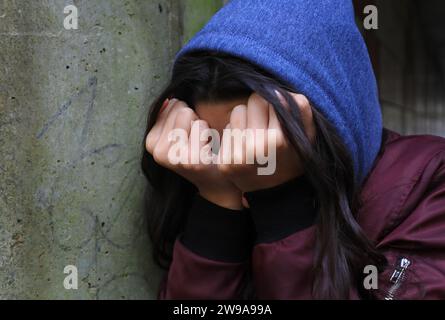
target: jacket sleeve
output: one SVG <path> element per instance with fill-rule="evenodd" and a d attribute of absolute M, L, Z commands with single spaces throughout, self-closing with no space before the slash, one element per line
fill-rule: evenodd
<path fill-rule="evenodd" d="M 412 183 L 411 188 L 404 193 L 404 198 L 399 201 L 404 210 L 393 212 L 392 224 L 385 227 L 386 234 L 377 241 L 377 249 L 385 255 L 389 265 L 378 276 L 378 288 L 370 290 L 368 296 L 378 299 L 445 299 L 445 155 L 443 152 L 434 158 Z M 261 299 L 312 299 L 312 286 L 314 279 L 313 264 L 316 236 L 314 223 L 316 209 L 311 204 L 310 187 L 299 179 L 276 188 L 246 194 L 251 210 L 257 234 L 252 256 L 252 266 L 257 296 Z M 360 299 L 358 288 L 351 288 L 349 299 Z M 408 203 L 410 199 L 416 199 L 415 203 Z"/>
<path fill-rule="evenodd" d="M 311 299 L 311 291 L 313 280 L 313 253 L 315 246 L 315 230 L 316 210 L 314 192 L 307 180 L 303 176 L 279 186 L 269 189 L 245 193 L 250 209 L 256 232 L 256 239 L 252 255 L 252 265 L 256 294 L 259 299 Z"/>
<path fill-rule="evenodd" d="M 218 206 L 197 195 L 189 212 L 184 231 L 177 239 L 174 245 L 172 263 L 161 285 L 158 297 L 160 299 L 212 299 L 216 300 L 241 298 L 252 247 L 252 223 L 247 212 L 227 209 Z"/>
<path fill-rule="evenodd" d="M 380 251 L 384 252 L 389 262 L 388 267 L 379 277 L 379 287 L 375 294 L 376 298 L 383 299 L 445 299 L 445 156 L 445 152 L 441 152 L 432 159 L 413 183 L 405 199 L 403 199 L 405 210 L 398 211 L 392 218 L 394 227 L 382 239 L 377 246 Z M 420 199 L 420 201 L 413 201 L 409 199 Z"/>
<path fill-rule="evenodd" d="M 259 299 L 277 299 L 281 300 L 298 299 L 314 299 L 312 292 L 314 280 L 314 254 L 316 246 L 316 231 L 317 209 L 315 191 L 306 178 L 303 176 L 274 188 L 252 192 L 245 194 L 250 206 L 252 216 L 257 234 L 252 256 L 252 266 L 256 292 Z M 351 287 L 349 291 L 349 299 L 359 299 L 358 289 Z"/>

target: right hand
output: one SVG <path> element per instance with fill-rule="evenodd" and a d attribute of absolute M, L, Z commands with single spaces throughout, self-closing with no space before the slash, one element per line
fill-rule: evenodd
<path fill-rule="evenodd" d="M 191 157 L 194 155 L 199 158 L 201 152 L 206 152 L 209 156 L 213 157 L 209 142 L 201 142 L 198 144 L 192 144 L 190 137 L 192 129 L 201 131 L 209 128 L 207 122 L 200 120 L 194 111 L 184 102 L 176 99 L 171 99 L 165 108 L 161 111 L 155 124 L 148 134 L 146 140 L 146 149 L 153 157 L 156 163 L 180 175 L 195 185 L 202 197 L 215 204 L 229 209 L 238 210 L 242 209 L 242 193 L 232 182 L 222 175 L 216 164 L 191 164 Z M 168 136 L 175 129 L 180 129 L 185 130 L 187 137 L 182 143 L 181 147 L 187 149 L 189 157 L 187 163 L 183 163 L 173 164 L 168 155 L 173 145 L 179 143 L 176 141 L 169 141 Z"/>

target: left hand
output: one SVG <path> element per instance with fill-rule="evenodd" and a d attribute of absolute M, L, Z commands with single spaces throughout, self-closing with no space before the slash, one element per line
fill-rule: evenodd
<path fill-rule="evenodd" d="M 226 176 L 243 192 L 249 192 L 274 187 L 296 178 L 304 173 L 304 168 L 294 148 L 290 143 L 285 135 L 272 105 L 259 95 L 255 93 L 250 96 L 247 106 L 243 105 L 235 107 L 232 111 L 229 124 L 227 128 L 232 129 L 239 129 L 241 133 L 246 133 L 246 129 L 262 129 L 266 139 L 256 139 L 252 140 L 244 139 L 241 144 L 235 144 L 231 140 L 232 146 L 230 149 L 223 146 L 227 145 L 224 138 L 228 133 L 224 130 L 219 157 L 220 163 L 217 168 Z M 302 95 L 291 93 L 300 108 L 304 129 L 310 141 L 314 142 L 316 131 L 310 104 L 306 97 Z M 270 175 L 258 175 L 258 168 L 265 167 L 258 164 L 257 149 L 260 148 L 260 153 L 265 154 L 269 161 L 275 161 L 276 167 L 274 173 Z M 271 130 L 275 131 L 276 139 L 276 154 L 275 159 L 270 159 L 271 154 L 267 149 L 267 137 Z M 251 156 L 255 159 L 254 164 L 248 164 L 246 160 Z M 224 152 L 231 162 L 226 161 L 222 162 Z M 268 162 L 267 166 L 272 165 Z"/>

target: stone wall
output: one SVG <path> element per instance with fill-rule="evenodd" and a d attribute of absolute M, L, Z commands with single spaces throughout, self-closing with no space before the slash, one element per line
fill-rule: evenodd
<path fill-rule="evenodd" d="M 221 6 L 221 1 L 179 0 L 94 0 L 35 0 L 0 0 L 0 299 L 154 299 L 161 273 L 151 262 L 150 246 L 146 235 L 142 203 L 145 182 L 139 164 L 148 105 L 167 82 L 173 57 L 180 47 Z M 79 29 L 64 30 L 64 7 L 72 4 L 79 9 Z M 67 265 L 77 266 L 79 274 L 78 290 L 67 290 L 63 287 L 64 269 Z"/>

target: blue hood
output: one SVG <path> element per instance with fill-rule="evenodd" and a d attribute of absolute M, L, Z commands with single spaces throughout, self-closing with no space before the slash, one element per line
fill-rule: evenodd
<path fill-rule="evenodd" d="M 296 92 L 306 95 L 312 105 L 318 110 L 333 124 L 349 151 L 354 162 L 355 174 L 358 181 L 362 181 L 370 170 L 381 145 L 382 121 L 376 82 L 365 43 L 355 23 L 352 0 L 232 0 L 218 12 L 204 28 L 177 54 L 176 59 L 188 52 L 198 50 L 213 50 L 231 54 L 256 64 L 292 86 Z"/>

